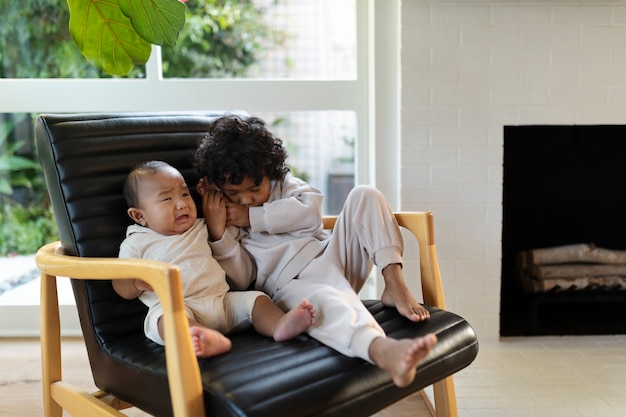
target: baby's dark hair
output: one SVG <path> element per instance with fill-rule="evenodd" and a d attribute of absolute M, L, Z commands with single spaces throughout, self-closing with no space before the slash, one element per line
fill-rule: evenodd
<path fill-rule="evenodd" d="M 153 160 L 152 161 L 148 161 L 137 164 L 131 171 L 126 178 L 123 185 L 123 194 L 128 207 L 139 207 L 139 184 L 146 175 L 151 175 L 172 168 L 172 166 L 165 162 Z"/>
<path fill-rule="evenodd" d="M 226 115 L 217 119 L 210 124 L 207 135 L 200 142 L 194 154 L 194 165 L 199 175 L 207 178 L 209 182 L 220 186 L 224 184 L 227 178 L 229 183 L 237 185 L 241 183 L 246 176 L 253 179 L 256 185 L 260 184 L 265 176 L 272 180 L 281 179 L 289 170 L 286 160 L 288 155 L 282 141 L 271 133 L 262 119 L 255 117 L 241 117 L 237 115 Z"/>

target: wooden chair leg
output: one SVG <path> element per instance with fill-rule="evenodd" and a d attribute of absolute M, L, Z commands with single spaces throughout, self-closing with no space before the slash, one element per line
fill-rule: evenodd
<path fill-rule="evenodd" d="M 435 404 L 433 405 L 430 398 L 423 389 L 419 392 L 431 417 L 458 417 L 458 412 L 453 377 L 450 376 L 432 385 L 433 387 L 434 398 Z"/>
<path fill-rule="evenodd" d="M 56 277 L 41 273 L 41 286 L 40 313 L 41 321 L 40 336 L 42 363 L 42 379 L 44 414 L 47 417 L 61 417 L 63 412 L 62 408 L 52 397 L 51 385 L 55 382 L 60 381 L 62 372 L 61 359 L 60 320 L 59 313 L 57 289 Z"/>
<path fill-rule="evenodd" d="M 455 389 L 453 375 L 446 378 L 433 384 L 436 414 L 437 417 L 458 417 L 458 413 Z"/>

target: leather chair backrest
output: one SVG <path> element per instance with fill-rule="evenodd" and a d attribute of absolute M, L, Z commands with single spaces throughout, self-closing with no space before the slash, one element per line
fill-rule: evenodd
<path fill-rule="evenodd" d="M 203 137 L 211 120 L 222 113 L 215 113 L 192 115 L 150 113 L 144 115 L 134 114 L 89 114 L 68 116 L 62 115 L 39 115 L 36 124 L 37 150 L 45 175 L 59 229 L 59 235 L 64 251 L 68 254 L 80 256 L 117 256 L 117 250 L 126 228 L 131 222 L 126 213 L 126 207 L 121 191 L 123 180 L 133 166 L 140 162 L 150 159 L 164 160 L 180 170 L 192 188 L 198 178 L 191 165 L 192 153 L 199 139 Z"/>

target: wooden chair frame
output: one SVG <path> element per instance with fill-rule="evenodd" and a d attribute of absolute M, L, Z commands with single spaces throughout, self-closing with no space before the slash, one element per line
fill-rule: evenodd
<path fill-rule="evenodd" d="M 162 303 L 164 315 L 164 333 L 168 342 L 165 350 L 169 383 L 174 415 L 178 417 L 195 417 L 204 415 L 203 390 L 197 361 L 188 332 L 187 318 L 184 312 L 180 271 L 177 266 L 155 261 L 109 258 L 88 258 L 63 255 L 59 241 L 44 246 L 37 252 L 36 262 L 41 274 L 41 329 L 42 373 L 44 408 L 46 417 L 61 417 L 64 409 L 73 415 L 86 412 L 93 417 L 110 416 L 125 417 L 119 410 L 133 406 L 122 402 L 102 392 L 88 393 L 63 381 L 62 374 L 60 320 L 56 278 L 60 277 L 107 280 L 134 277 L 143 280 L 152 286 Z M 399 224 L 415 235 L 419 246 L 420 271 L 424 303 L 442 309 L 446 307 L 434 239 L 433 215 L 429 212 L 399 212 L 394 214 Z M 458 417 L 453 375 L 433 384 L 435 405 L 427 404 L 436 417 Z M 324 227 L 331 230 L 336 220 L 335 216 L 325 216 Z"/>

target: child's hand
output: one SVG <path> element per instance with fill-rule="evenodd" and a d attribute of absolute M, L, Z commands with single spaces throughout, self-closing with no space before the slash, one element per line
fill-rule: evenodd
<path fill-rule="evenodd" d="M 208 190 L 206 188 L 201 192 L 202 198 L 202 209 L 208 230 L 210 240 L 215 241 L 221 239 L 226 229 L 227 218 L 226 201 L 221 191 L 216 191 L 212 188 Z"/>
<path fill-rule="evenodd" d="M 246 227 L 250 227 L 249 212 L 249 208 L 229 201 L 226 205 L 227 217 L 227 226 Z"/>
<path fill-rule="evenodd" d="M 201 178 L 196 186 L 196 190 L 202 197 L 206 193 L 210 192 L 211 191 L 220 191 L 219 187 L 213 183 L 209 183 L 208 179 L 206 177 L 202 177 L 204 178 Z"/>

